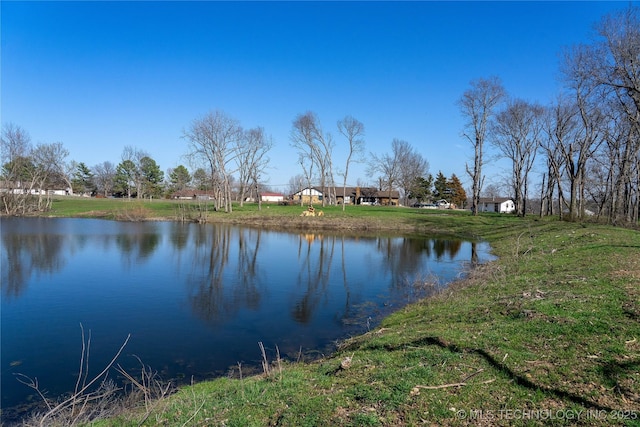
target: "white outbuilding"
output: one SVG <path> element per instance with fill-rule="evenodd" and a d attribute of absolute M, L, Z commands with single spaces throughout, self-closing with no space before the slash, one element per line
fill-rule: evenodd
<path fill-rule="evenodd" d="M 479 198 L 478 212 L 512 213 L 515 212 L 515 205 L 512 199 L 508 198 L 500 197 L 494 197 L 490 198 Z"/>

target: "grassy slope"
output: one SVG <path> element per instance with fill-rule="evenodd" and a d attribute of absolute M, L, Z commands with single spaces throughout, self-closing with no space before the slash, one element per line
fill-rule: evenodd
<path fill-rule="evenodd" d="M 640 425 L 640 391 L 640 232 L 592 224 L 574 224 L 548 220 L 492 215 L 473 217 L 467 213 L 370 207 L 348 209 L 345 215 L 338 208 L 326 208 L 326 218 L 299 219 L 300 207 L 270 207 L 259 213 L 252 204 L 229 215 L 216 213 L 210 218 L 215 221 L 247 222 L 264 226 L 276 224 L 288 227 L 434 231 L 479 236 L 490 241 L 499 260 L 476 269 L 467 279 L 455 284 L 442 294 L 406 308 L 385 319 L 378 329 L 344 343 L 337 354 L 317 362 L 274 365 L 270 374 L 238 380 L 220 379 L 184 388 L 170 398 L 159 402 L 145 422 L 149 425 L 290 425 L 513 425 L 564 424 L 604 425 L 619 424 Z M 140 408 L 102 425 L 137 425 L 146 412 Z M 64 207 L 65 201 L 53 205 L 59 215 L 79 215 L 81 208 Z M 153 216 L 169 213 L 176 206 L 154 201 Z M 628 415 L 626 420 L 618 420 L 617 415 Z"/>

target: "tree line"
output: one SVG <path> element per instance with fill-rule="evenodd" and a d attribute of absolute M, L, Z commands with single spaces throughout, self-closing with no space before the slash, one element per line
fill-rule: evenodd
<path fill-rule="evenodd" d="M 51 190 L 65 188 L 72 194 L 134 198 L 138 199 L 167 197 L 189 188 L 205 192 L 212 198 L 216 210 L 232 211 L 232 201 L 239 201 L 241 205 L 248 195 L 258 196 L 267 187 L 264 183 L 269 161 L 268 153 L 274 145 L 272 139 L 261 126 L 244 130 L 239 121 L 217 109 L 193 120 L 182 134 L 187 147 L 186 159 L 194 172 L 192 173 L 183 164 L 164 173 L 149 153 L 130 146 L 125 147 L 121 155 L 121 161 L 116 165 L 108 161 L 90 167 L 83 162 L 67 161 L 69 153 L 61 143 L 32 145 L 28 132 L 19 126 L 9 123 L 2 127 L 2 208 L 5 213 L 18 214 L 49 209 L 51 201 Z M 335 166 L 333 153 L 335 145 L 332 135 L 324 131 L 317 115 L 311 111 L 294 117 L 290 138 L 291 146 L 297 150 L 299 167 L 303 172 L 303 179 L 298 175 L 293 193 L 304 188 L 319 185 L 328 196 L 322 199 L 324 203 L 336 204 L 339 189 L 334 177 L 342 176 L 342 196 L 346 195 L 349 168 L 354 162 L 365 162 L 364 124 L 349 115 L 337 122 L 337 129 L 347 149 L 347 156 L 340 169 Z M 406 201 L 412 194 L 423 197 L 434 192 L 422 193 L 416 188 L 434 180 L 424 180 L 428 170 L 428 162 L 405 141 L 393 140 L 391 154 L 370 155 L 370 174 L 379 173 L 377 187 L 391 191 L 399 187 Z"/>
<path fill-rule="evenodd" d="M 563 88 L 555 100 L 546 106 L 508 96 L 498 77 L 475 79 L 457 102 L 466 121 L 463 135 L 470 143 L 474 151 L 474 162 L 465 169 L 472 182 L 471 209 L 476 215 L 484 180 L 483 169 L 487 154 L 486 145 L 490 144 L 497 155 L 508 160 L 512 168 L 506 186 L 514 201 L 517 214 L 523 216 L 530 211 L 527 206 L 533 188 L 537 192 L 540 202 L 540 215 L 557 215 L 572 220 L 582 219 L 591 212 L 611 223 L 636 223 L 639 217 L 640 199 L 640 19 L 638 7 L 631 7 L 606 16 L 596 25 L 597 37 L 593 42 L 566 48 L 562 53 L 561 72 Z M 536 171 L 540 179 L 534 181 Z"/>
<path fill-rule="evenodd" d="M 554 101 L 545 106 L 508 95 L 498 77 L 476 78 L 458 100 L 459 111 L 466 120 L 462 134 L 473 150 L 473 163 L 465 166 L 471 184 L 471 211 L 478 214 L 480 196 L 495 191 L 495 183 L 485 185 L 484 165 L 496 157 L 506 158 L 511 167 L 503 189 L 514 201 L 517 215 L 533 212 L 528 203 L 534 196 L 540 200 L 539 214 L 581 219 L 591 210 L 599 217 L 614 223 L 638 221 L 640 206 L 640 23 L 638 8 L 630 6 L 625 10 L 605 16 L 596 27 L 598 38 L 591 43 L 566 48 L 562 53 L 561 71 L 563 90 Z M 193 120 L 182 133 L 187 149 L 186 158 L 193 172 L 182 165 L 163 173 L 150 154 L 132 147 L 125 147 L 119 164 L 104 162 L 89 168 L 86 164 L 66 161 L 68 152 L 61 143 L 31 145 L 28 133 L 17 125 L 7 124 L 2 129 L 2 210 L 8 214 L 47 209 L 50 204 L 49 193 L 40 191 L 35 198 L 32 191 L 63 185 L 75 193 L 144 198 L 163 197 L 188 188 L 194 188 L 211 193 L 216 209 L 232 212 L 232 200 L 243 202 L 248 195 L 258 195 L 265 186 L 272 140 L 262 127 L 244 129 L 239 121 L 217 109 Z M 399 191 L 404 205 L 443 197 L 460 206 L 466 202 L 466 193 L 455 173 L 448 180 L 440 171 L 435 180 L 429 172 L 429 163 L 409 142 L 395 138 L 388 153 L 366 153 L 365 125 L 349 114 L 335 124 L 339 139 L 323 128 L 318 115 L 309 110 L 293 118 L 289 139 L 298 156 L 297 164 L 301 173 L 290 178 L 289 191 L 294 193 L 306 187 L 319 186 L 323 191 L 322 204 L 336 204 L 341 191 L 344 200 L 352 163 L 366 163 L 369 183 L 358 181 L 359 185 L 375 186 L 379 191 Z M 336 143 L 342 144 L 346 155 L 339 162 L 333 157 Z"/>

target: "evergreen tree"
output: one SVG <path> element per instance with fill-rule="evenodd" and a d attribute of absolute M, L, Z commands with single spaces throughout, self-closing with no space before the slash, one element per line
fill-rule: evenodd
<path fill-rule="evenodd" d="M 88 167 L 82 162 L 77 165 L 72 181 L 72 188 L 74 193 L 85 194 L 93 194 L 96 190 L 96 186 L 94 180 L 94 175 Z"/>
<path fill-rule="evenodd" d="M 198 168 L 193 175 L 193 182 L 197 189 L 202 190 L 209 190 L 211 186 L 211 179 L 203 168 Z"/>
<path fill-rule="evenodd" d="M 36 168 L 32 158 L 27 156 L 18 156 L 2 166 L 1 176 L 3 180 L 11 181 L 14 183 L 20 183 L 21 186 L 27 186 L 29 181 L 35 174 L 35 170 Z"/>
<path fill-rule="evenodd" d="M 132 193 L 132 188 L 135 189 L 136 185 L 136 178 L 138 171 L 134 162 L 130 160 L 124 160 L 117 166 L 114 181 L 114 190 L 122 196 L 125 196 L 131 199 Z"/>
<path fill-rule="evenodd" d="M 173 169 L 170 173 L 169 177 L 171 190 L 172 192 L 179 191 L 183 190 L 188 187 L 192 179 L 190 174 L 186 167 L 182 165 L 180 165 Z"/>
<path fill-rule="evenodd" d="M 415 182 L 409 194 L 409 199 L 415 199 L 421 202 L 427 201 L 432 199 L 433 195 L 433 177 L 430 173 L 426 178 L 420 177 L 416 178 Z"/>
<path fill-rule="evenodd" d="M 159 197 L 162 193 L 162 184 L 164 180 L 164 173 L 157 164 L 151 157 L 145 156 L 140 161 L 140 170 L 142 181 L 142 197 Z"/>
<path fill-rule="evenodd" d="M 454 174 L 452 174 L 451 179 L 447 183 L 448 190 L 450 193 L 450 198 L 449 202 L 454 204 L 458 207 L 463 207 L 466 201 L 467 197 L 466 193 L 458 177 Z"/>
<path fill-rule="evenodd" d="M 450 192 L 448 186 L 448 180 L 441 171 L 439 171 L 434 183 L 434 197 L 438 199 L 446 199 L 450 196 Z"/>

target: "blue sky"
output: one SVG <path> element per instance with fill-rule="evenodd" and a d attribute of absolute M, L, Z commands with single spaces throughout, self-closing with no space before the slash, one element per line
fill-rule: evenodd
<path fill-rule="evenodd" d="M 62 142 L 70 152 L 69 159 L 92 166 L 107 160 L 119 164 L 124 146 L 132 146 L 150 153 L 163 170 L 187 163 L 183 156 L 188 148 L 181 136 L 192 120 L 218 109 L 239 120 L 245 128 L 262 126 L 273 139 L 268 184 L 284 190 L 291 176 L 301 173 L 290 140 L 291 124 L 296 115 L 313 110 L 337 144 L 333 159 L 337 169 L 344 168 L 344 142 L 336 130 L 336 122 L 349 113 L 365 124 L 367 151 L 379 154 L 390 152 L 393 138 L 406 140 L 429 161 L 431 173 L 456 174 L 468 186 L 464 164 L 472 159 L 472 148 L 461 136 L 463 120 L 456 102 L 474 78 L 500 76 L 509 95 L 546 104 L 559 92 L 559 55 L 564 47 L 592 40 L 594 23 L 607 13 L 626 8 L 630 2 L 99 2 L 1 2 L 1 123 L 12 123 L 27 129 L 34 143 Z M 376 183 L 376 177 L 367 177 L 365 164 L 351 168 L 349 182 Z M 503 173 L 499 161 L 486 165 L 487 184 Z"/>

